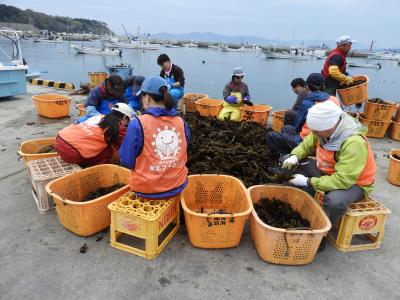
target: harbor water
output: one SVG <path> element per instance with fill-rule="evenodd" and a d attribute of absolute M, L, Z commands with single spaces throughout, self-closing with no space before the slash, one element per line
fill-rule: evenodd
<path fill-rule="evenodd" d="M 88 82 L 88 72 L 106 71 L 106 66 L 124 63 L 134 65 L 134 75 L 150 76 L 159 74 L 160 68 L 156 63 L 157 57 L 160 53 L 167 53 L 174 63 L 182 67 L 185 73 L 186 81 L 185 91 L 205 93 L 214 98 L 221 98 L 224 85 L 230 78 L 233 67 L 242 66 L 247 73 L 244 80 L 249 86 L 253 102 L 271 105 L 274 110 L 290 107 L 295 98 L 290 86 L 290 81 L 296 77 L 306 78 L 309 73 L 321 71 L 324 60 L 312 58 L 308 60 L 265 59 L 265 55 L 261 52 L 240 53 L 236 52 L 223 52 L 216 49 L 184 48 L 160 48 L 160 50 L 145 50 L 123 49 L 122 57 L 93 55 L 77 54 L 70 47 L 71 43 L 81 45 L 83 42 L 45 43 L 35 43 L 30 40 L 21 40 L 22 53 L 32 70 L 48 70 L 40 79 L 48 79 L 56 81 L 73 82 L 77 88 L 81 82 Z M 369 98 L 378 97 L 396 102 L 398 101 L 400 85 L 400 65 L 395 61 L 379 61 L 383 69 L 348 68 L 348 72 L 352 75 L 365 74 L 370 78 L 369 87 Z M 349 62 L 366 63 L 367 59 L 357 58 L 348 58 Z M 84 42 L 84 46 L 100 47 L 99 42 Z M 367 63 L 377 63 L 377 60 L 371 60 Z"/>

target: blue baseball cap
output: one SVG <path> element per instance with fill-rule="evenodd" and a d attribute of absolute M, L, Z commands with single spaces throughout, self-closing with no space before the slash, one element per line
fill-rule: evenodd
<path fill-rule="evenodd" d="M 168 85 L 167 81 L 159 76 L 155 76 L 147 78 L 143 81 L 141 88 L 137 93 L 136 95 L 139 96 L 142 92 L 149 93 L 157 95 L 162 95 L 159 90 L 162 86 L 165 86 L 168 90 Z"/>

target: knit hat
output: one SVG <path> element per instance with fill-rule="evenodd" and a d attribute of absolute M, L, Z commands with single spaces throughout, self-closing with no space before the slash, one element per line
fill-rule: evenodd
<path fill-rule="evenodd" d="M 308 110 L 307 118 L 306 121 L 309 128 L 314 131 L 322 131 L 330 129 L 334 127 L 337 123 L 340 117 L 343 112 L 341 108 L 331 101 L 328 100 L 324 102 L 316 104 Z"/>

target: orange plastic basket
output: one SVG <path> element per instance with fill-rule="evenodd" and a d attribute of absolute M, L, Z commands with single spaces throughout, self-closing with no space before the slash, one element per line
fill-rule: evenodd
<path fill-rule="evenodd" d="M 79 117 L 82 117 L 86 115 L 86 111 L 85 107 L 83 103 L 78 103 L 80 104 L 76 104 L 75 108 L 76 106 L 76 108 L 79 112 Z"/>
<path fill-rule="evenodd" d="M 394 121 L 398 123 L 400 123 L 400 104 L 398 103 L 396 103 L 396 105 L 397 109 L 394 117 Z"/>
<path fill-rule="evenodd" d="M 393 157 L 394 153 L 395 154 L 400 156 L 400 149 L 392 149 L 389 153 L 389 160 L 390 158 L 388 173 L 388 179 L 389 183 L 394 184 L 392 185 L 400 186 L 400 160 Z"/>
<path fill-rule="evenodd" d="M 46 190 L 49 195 L 53 197 L 56 207 L 57 214 L 60 222 L 65 228 L 78 235 L 83 236 L 88 236 L 96 233 L 106 228 L 110 225 L 110 211 L 106 206 L 130 190 L 127 184 L 130 176 L 131 170 L 119 166 L 108 164 L 104 164 L 84 169 L 57 179 L 51 182 L 46 186 Z M 90 201 L 82 202 L 82 199 L 88 194 L 95 191 L 101 187 L 108 187 L 120 183 L 126 184 L 125 186 L 111 193 Z"/>
<path fill-rule="evenodd" d="M 398 141 L 400 141 L 400 123 L 393 121 L 392 122 L 389 128 L 389 135 L 391 139 Z"/>
<path fill-rule="evenodd" d="M 273 131 L 280 132 L 282 129 L 284 125 L 284 116 L 287 111 L 288 110 L 279 110 L 281 111 L 276 111 L 272 113 L 272 127 Z"/>
<path fill-rule="evenodd" d="M 70 97 L 58 94 L 40 94 L 42 95 L 33 96 L 32 98 L 34 102 L 36 108 L 37 114 L 49 118 L 58 118 L 65 117 L 69 116 L 70 108 L 70 101 L 71 101 Z"/>
<path fill-rule="evenodd" d="M 105 72 L 88 72 L 88 74 L 90 82 L 90 86 L 93 87 L 101 84 L 107 77 L 107 73 Z"/>
<path fill-rule="evenodd" d="M 272 107 L 267 105 L 257 104 L 256 104 L 252 106 L 244 105 L 240 107 L 241 115 L 241 119 L 244 121 L 248 121 L 257 123 L 262 126 L 266 125 L 269 113 L 271 111 Z"/>
<path fill-rule="evenodd" d="M 203 175 L 191 175 L 187 186 L 181 195 L 181 202 L 184 212 L 185 222 L 190 241 L 193 246 L 201 248 L 229 248 L 239 245 L 243 229 L 246 221 L 253 207 L 246 189 L 241 181 L 234 177 L 225 175 L 205 174 Z"/>
<path fill-rule="evenodd" d="M 353 105 L 353 104 L 365 102 L 369 97 L 368 96 L 368 85 L 369 79 L 367 76 L 363 75 L 358 75 L 360 76 L 354 76 L 354 80 L 366 80 L 366 82 L 357 86 L 347 88 L 343 89 L 337 89 L 338 94 L 343 104 L 347 106 Z"/>
<path fill-rule="evenodd" d="M 55 146 L 55 137 L 50 137 L 52 138 L 48 138 L 29 140 L 22 143 L 21 143 L 17 152 L 19 156 L 20 156 L 24 159 L 25 163 L 25 164 L 30 161 L 33 160 L 45 158 L 58 156 L 58 152 L 44 153 L 38 153 L 39 150 L 44 148 L 46 146 L 51 145 Z"/>
<path fill-rule="evenodd" d="M 262 259 L 270 263 L 289 265 L 300 265 L 307 264 L 312 262 L 322 239 L 331 228 L 331 223 L 322 209 L 318 204 L 310 195 L 303 191 L 296 188 L 278 185 L 257 185 L 249 188 L 250 197 L 253 203 L 257 203 L 263 198 L 274 198 L 279 199 L 288 203 L 305 218 L 310 221 L 311 226 L 310 230 L 283 229 L 270 226 L 261 221 L 254 209 L 253 210 L 250 219 L 250 228 L 252 238 L 258 253 Z"/>
<path fill-rule="evenodd" d="M 187 93 L 189 94 L 185 94 L 184 97 L 183 97 L 186 109 L 186 112 L 196 112 L 197 110 L 197 108 L 196 101 L 202 99 L 208 99 L 208 95 L 206 94 L 201 94 L 191 93 Z"/>
<path fill-rule="evenodd" d="M 387 130 L 391 123 L 391 121 L 387 122 L 383 121 L 366 119 L 364 115 L 360 113 L 359 119 L 362 124 L 367 126 L 368 128 L 367 137 L 378 138 L 382 138 L 384 137 Z"/>
<path fill-rule="evenodd" d="M 364 112 L 364 116 L 366 119 L 370 119 L 383 121 L 387 122 L 391 121 L 392 118 L 397 109 L 397 107 L 395 103 L 388 101 L 384 100 L 389 104 L 381 104 L 370 102 L 369 100 L 365 103 Z"/>
<path fill-rule="evenodd" d="M 200 99 L 195 101 L 197 108 L 197 112 L 202 116 L 206 117 L 210 116 L 217 117 L 223 106 L 224 101 L 223 100 L 215 99 Z"/>

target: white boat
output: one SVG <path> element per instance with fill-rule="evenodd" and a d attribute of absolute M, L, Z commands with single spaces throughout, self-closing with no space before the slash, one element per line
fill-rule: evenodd
<path fill-rule="evenodd" d="M 166 43 L 164 43 L 163 46 L 167 48 L 179 48 L 182 46 Z"/>
<path fill-rule="evenodd" d="M 307 60 L 311 58 L 311 56 L 305 55 L 296 55 L 291 53 L 285 52 L 271 52 L 267 51 L 263 53 L 265 53 L 266 59 L 283 59 L 302 60 Z"/>
<path fill-rule="evenodd" d="M 36 39 L 32 40 L 35 42 L 48 43 L 62 43 L 64 42 L 62 38 L 58 37 L 59 38 L 49 39 L 51 38 L 45 39 Z"/>
<path fill-rule="evenodd" d="M 184 44 L 184 47 L 189 48 L 194 48 L 198 47 L 198 45 L 192 42 L 191 42 L 187 44 Z"/>
<path fill-rule="evenodd" d="M 106 44 L 109 47 L 120 48 L 131 49 L 150 50 L 159 50 L 160 46 L 159 44 L 150 44 L 152 43 L 141 41 L 143 40 L 130 40 L 125 42 L 115 41 L 107 41 Z"/>
<path fill-rule="evenodd" d="M 84 47 L 85 46 L 73 45 L 73 43 L 70 47 L 75 50 L 78 54 L 89 54 L 102 55 L 117 56 L 121 56 L 122 54 L 122 50 L 112 49 L 106 47 L 102 48 Z"/>
<path fill-rule="evenodd" d="M 400 54 L 395 53 L 388 51 L 384 51 L 382 52 L 377 52 L 373 54 L 368 56 L 369 59 L 384 60 L 399 60 L 400 58 Z"/>
<path fill-rule="evenodd" d="M 220 46 L 220 50 L 224 52 L 249 52 L 254 51 L 250 48 L 246 48 L 243 46 L 239 48 L 231 48 L 226 44 L 221 44 Z"/>
<path fill-rule="evenodd" d="M 380 63 L 372 64 L 365 63 L 361 63 L 349 62 L 348 65 L 350 67 L 368 68 L 370 68 L 381 69 L 382 67 Z"/>

